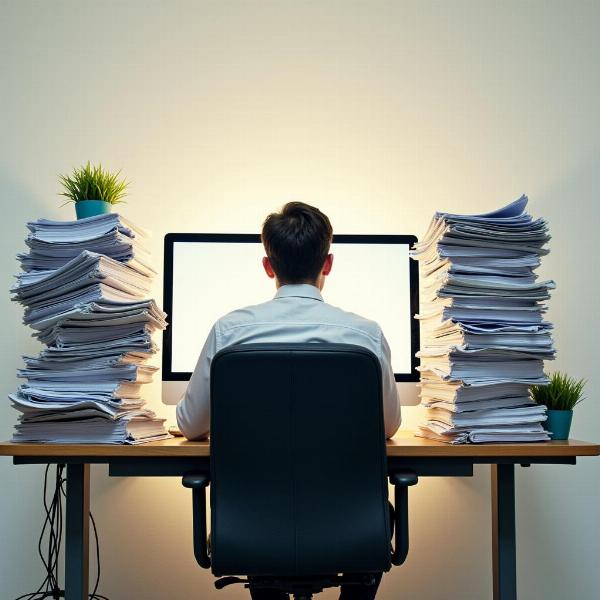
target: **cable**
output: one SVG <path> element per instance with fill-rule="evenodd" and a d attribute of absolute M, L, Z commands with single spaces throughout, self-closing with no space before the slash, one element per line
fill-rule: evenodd
<path fill-rule="evenodd" d="M 48 505 L 48 478 L 50 465 L 47 465 L 44 473 L 43 502 L 45 517 L 38 542 L 38 553 L 46 571 L 46 577 L 36 591 L 21 596 L 15 600 L 41 600 L 45 598 L 53 598 L 58 599 L 65 595 L 58 585 L 58 557 L 60 550 L 60 542 L 62 534 L 62 507 L 60 490 L 62 490 L 64 465 L 57 465 L 56 471 L 55 490 L 50 505 Z M 43 553 L 44 537 L 48 529 L 48 544 L 47 555 Z"/>
<path fill-rule="evenodd" d="M 66 499 L 66 479 L 64 475 L 65 465 L 57 465 L 55 474 L 54 491 L 48 504 L 48 484 L 50 464 L 45 467 L 43 490 L 43 505 L 45 516 L 37 546 L 38 554 L 46 572 L 46 576 L 36 591 L 19 596 L 16 600 L 43 600 L 47 598 L 58 600 L 65 597 L 65 590 L 60 588 L 59 582 L 58 565 L 63 539 L 63 499 Z M 97 571 L 93 591 L 88 595 L 88 600 L 110 600 L 98 592 L 101 572 L 99 539 L 95 519 L 90 511 L 89 516 L 94 533 L 96 552 L 96 563 Z"/>
<path fill-rule="evenodd" d="M 97 568 L 96 579 L 93 591 L 88 600 L 109 600 L 107 597 L 97 593 L 98 588 L 101 574 L 100 553 L 99 545 L 99 541 L 95 519 L 90 511 L 90 518 L 93 528 L 95 540 L 96 552 L 96 562 Z"/>

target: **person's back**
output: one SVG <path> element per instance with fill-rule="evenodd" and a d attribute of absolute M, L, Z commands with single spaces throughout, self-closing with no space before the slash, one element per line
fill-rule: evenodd
<path fill-rule="evenodd" d="M 398 428 L 401 420 L 399 399 L 391 365 L 390 349 L 378 324 L 363 317 L 332 306 L 323 301 L 321 294 L 325 280 L 332 270 L 333 257 L 329 252 L 332 236 L 332 229 L 328 218 L 317 209 L 302 203 L 289 203 L 278 213 L 269 214 L 263 226 L 262 239 L 266 253 L 263 263 L 266 274 L 275 280 L 277 293 L 270 301 L 236 310 L 224 316 L 215 323 L 204 345 L 186 392 L 177 407 L 177 422 L 182 433 L 189 439 L 200 439 L 208 435 L 210 423 L 210 366 L 212 359 L 219 350 L 234 344 L 279 342 L 294 343 L 344 343 L 362 346 L 374 352 L 379 358 L 382 369 L 384 416 L 386 437 L 392 436 Z M 363 594 L 352 598 L 374 598 L 377 586 L 367 586 Z M 255 591 L 252 598 L 277 600 L 286 596 L 264 596 Z M 343 585 L 341 597 L 358 592 L 355 586 L 345 591 Z"/>
<path fill-rule="evenodd" d="M 355 344 L 367 348 L 377 355 L 382 365 L 385 433 L 388 438 L 395 433 L 400 423 L 400 410 L 394 378 L 391 370 L 388 345 L 379 326 L 374 322 L 332 306 L 324 302 L 318 288 L 308 284 L 287 284 L 279 287 L 274 300 L 233 311 L 216 322 L 207 340 L 184 399 L 178 407 L 177 416 L 180 429 L 189 439 L 200 439 L 209 433 L 209 377 L 210 361 L 218 351 L 232 344 L 281 342 L 296 343 L 317 343 L 322 342 Z"/>

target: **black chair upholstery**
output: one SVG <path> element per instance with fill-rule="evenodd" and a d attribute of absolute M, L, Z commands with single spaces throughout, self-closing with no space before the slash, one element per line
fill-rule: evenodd
<path fill-rule="evenodd" d="M 388 500 L 387 471 L 380 362 L 373 353 L 357 345 L 315 343 L 307 344 L 246 344 L 229 347 L 216 354 L 211 366 L 211 457 L 210 461 L 211 555 L 206 554 L 205 491 L 209 481 L 205 474 L 189 474 L 183 484 L 194 489 L 194 519 L 195 551 L 198 562 L 218 576 L 249 575 L 256 586 L 276 587 L 305 598 L 325 587 L 340 584 L 337 573 L 364 574 L 390 570 L 392 560 Z M 396 535 L 405 537 L 393 557 L 396 565 L 403 561 L 408 550 L 407 522 L 402 522 Z M 405 503 L 406 486 L 416 483 L 416 475 L 409 473 L 395 478 L 404 491 L 400 497 Z M 240 580 L 225 577 L 217 587 Z M 398 512 L 407 521 L 406 506 Z"/>

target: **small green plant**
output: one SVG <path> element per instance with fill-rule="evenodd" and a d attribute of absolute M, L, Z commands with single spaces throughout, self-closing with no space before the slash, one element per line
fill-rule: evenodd
<path fill-rule="evenodd" d="M 580 402 L 584 399 L 583 395 L 583 391 L 586 381 L 582 379 L 578 380 L 559 372 L 555 372 L 550 377 L 550 383 L 547 385 L 531 387 L 531 393 L 532 397 L 536 403 L 545 405 L 550 410 L 571 410 Z"/>
<path fill-rule="evenodd" d="M 122 198 L 126 195 L 126 189 L 129 183 L 122 179 L 119 179 L 120 171 L 116 173 L 111 173 L 103 169 L 101 165 L 91 166 L 89 160 L 86 165 L 80 168 L 75 168 L 70 176 L 59 175 L 59 180 L 66 190 L 59 194 L 70 199 L 66 202 L 77 202 L 87 200 L 101 200 L 113 204 L 123 202 Z"/>

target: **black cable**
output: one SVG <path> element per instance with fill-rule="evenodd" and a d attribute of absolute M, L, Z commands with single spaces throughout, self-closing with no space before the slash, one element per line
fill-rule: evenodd
<path fill-rule="evenodd" d="M 59 600 L 66 594 L 59 584 L 58 566 L 63 538 L 63 498 L 66 499 L 66 492 L 65 488 L 66 478 L 63 476 L 65 465 L 56 465 L 54 493 L 48 505 L 48 480 L 50 465 L 45 467 L 43 490 L 43 505 L 45 516 L 38 542 L 38 554 L 46 572 L 45 578 L 36 591 L 19 596 L 16 600 L 43 600 L 47 598 Z M 96 550 L 96 562 L 97 570 L 95 584 L 92 592 L 89 596 L 89 600 L 110 600 L 107 597 L 97 592 L 99 585 L 101 570 L 99 541 L 97 527 L 93 516 L 90 511 L 89 516 L 93 528 Z M 47 534 L 47 547 L 44 553 L 44 538 Z"/>
<path fill-rule="evenodd" d="M 97 591 L 99 584 L 101 570 L 100 565 L 100 557 L 99 542 L 95 519 L 90 511 L 90 518 L 93 528 L 95 540 L 96 550 L 96 564 L 97 568 L 96 579 L 94 587 L 92 593 L 90 597 L 91 600 L 96 600 L 97 596 Z"/>
<path fill-rule="evenodd" d="M 59 465 L 56 470 L 55 487 L 51 505 L 51 512 L 49 532 L 48 543 L 49 571 L 48 572 L 51 578 L 50 585 L 52 592 L 60 592 L 58 581 L 58 553 L 60 548 L 57 529 L 61 524 L 58 515 L 58 507 L 63 505 L 60 501 L 60 483 L 63 466 Z"/>
<path fill-rule="evenodd" d="M 50 506 L 48 506 L 47 498 L 49 465 L 47 465 L 44 473 L 43 502 L 45 517 L 40 536 L 38 540 L 38 552 L 42 562 L 46 571 L 46 577 L 42 583 L 36 591 L 21 596 L 16 600 L 41 600 L 45 598 L 59 598 L 64 594 L 58 586 L 57 575 L 57 557 L 61 546 L 57 546 L 56 527 L 57 506 L 60 502 L 60 493 L 57 494 L 57 489 L 62 479 L 62 473 L 64 469 L 64 465 L 58 465 L 56 475 L 56 485 Z M 44 537 L 46 530 L 49 530 L 48 553 L 45 557 L 42 549 Z"/>

